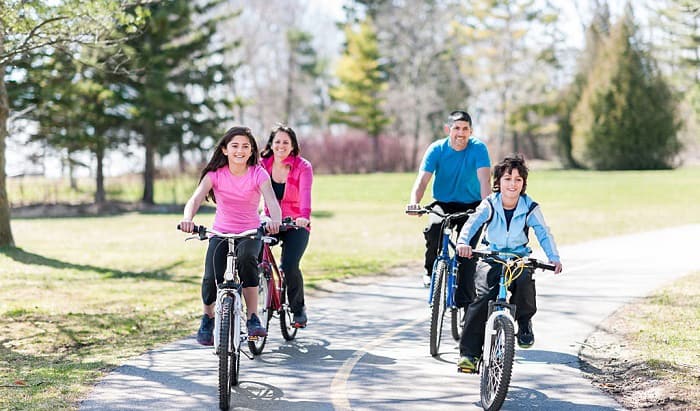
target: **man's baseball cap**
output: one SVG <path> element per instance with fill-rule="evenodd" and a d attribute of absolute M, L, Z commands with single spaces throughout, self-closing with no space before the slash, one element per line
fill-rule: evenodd
<path fill-rule="evenodd" d="M 471 126 L 472 122 L 470 115 L 465 111 L 460 110 L 456 110 L 456 111 L 451 112 L 448 117 L 448 124 L 452 124 L 457 121 L 465 121 L 469 123 Z"/>

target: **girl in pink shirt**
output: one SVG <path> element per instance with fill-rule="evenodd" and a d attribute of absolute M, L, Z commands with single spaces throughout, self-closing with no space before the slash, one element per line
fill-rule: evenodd
<path fill-rule="evenodd" d="M 193 218 L 203 201 L 209 198 L 217 204 L 213 227 L 217 231 L 225 233 L 237 233 L 260 227 L 261 221 L 257 211 L 262 195 L 272 220 L 265 225 L 272 235 L 278 232 L 281 219 L 281 211 L 272 188 L 269 174 L 258 164 L 258 151 L 255 138 L 247 127 L 233 127 L 220 139 L 209 162 L 202 172 L 198 186 L 186 205 L 180 225 L 181 231 L 192 232 L 194 228 Z M 212 236 L 209 242 L 202 285 L 202 295 L 204 311 L 196 340 L 203 345 L 213 345 L 214 311 L 214 304 L 216 300 L 216 284 L 222 282 L 226 266 L 227 240 Z M 257 316 L 258 280 L 257 270 L 258 258 L 261 248 L 261 240 L 236 239 L 236 260 L 248 316 L 247 327 L 249 336 L 266 336 L 267 332 Z"/>
<path fill-rule="evenodd" d="M 278 234 L 282 244 L 281 262 L 280 267 L 285 273 L 288 286 L 287 290 L 290 308 L 293 313 L 294 326 L 298 328 L 306 327 L 307 319 L 304 299 L 303 280 L 299 265 L 309 241 L 311 206 L 311 189 L 313 178 L 313 172 L 311 164 L 305 159 L 300 156 L 300 150 L 295 132 L 289 127 L 278 125 L 272 131 L 266 145 L 261 154 L 263 166 L 272 177 L 272 185 L 276 198 L 280 201 L 283 217 L 291 217 L 299 227 L 304 229 L 289 230 Z M 266 209 L 269 216 L 271 210 Z"/>

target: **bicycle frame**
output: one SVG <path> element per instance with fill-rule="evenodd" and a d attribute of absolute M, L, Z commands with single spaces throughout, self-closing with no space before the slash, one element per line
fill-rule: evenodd
<path fill-rule="evenodd" d="M 226 296 L 232 296 L 234 303 L 234 314 L 232 318 L 238 319 L 238 321 L 234 321 L 234 327 L 233 336 L 240 336 L 239 338 L 234 338 L 233 344 L 234 348 L 234 352 L 238 353 L 242 342 L 246 340 L 247 336 L 241 336 L 241 324 L 240 318 L 244 315 L 242 306 L 241 285 L 235 265 L 236 261 L 235 250 L 235 238 L 226 238 L 228 246 L 226 269 L 224 273 L 224 282 L 216 284 L 217 288 L 217 295 L 215 309 L 214 344 L 214 350 L 217 355 L 219 352 L 219 330 L 221 329 L 222 307 L 221 303 Z"/>
<path fill-rule="evenodd" d="M 452 229 L 449 225 L 449 219 L 445 219 L 443 222 L 441 242 L 441 251 L 434 263 L 431 275 L 430 290 L 428 297 L 428 303 L 432 306 L 435 291 L 436 275 L 435 270 L 439 261 L 445 261 L 448 268 L 448 275 L 446 287 L 446 308 L 455 308 L 454 298 L 455 290 L 457 286 L 457 270 L 459 265 L 455 251 L 456 244 L 451 239 Z M 450 257 L 450 247 L 453 251 L 453 255 Z"/>
<path fill-rule="evenodd" d="M 514 313 L 515 305 L 507 303 L 507 294 L 508 292 L 506 284 L 505 273 L 506 267 L 502 265 L 499 281 L 499 289 L 496 301 L 489 301 L 489 314 L 487 318 L 486 326 L 485 330 L 484 347 L 491 347 L 491 341 L 496 332 L 493 325 L 497 317 L 505 317 L 515 328 L 515 320 L 512 313 Z M 484 350 L 483 357 L 484 364 L 489 362 L 491 351 L 489 350 Z"/>

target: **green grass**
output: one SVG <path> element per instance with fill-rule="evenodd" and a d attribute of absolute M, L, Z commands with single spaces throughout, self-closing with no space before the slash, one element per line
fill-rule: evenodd
<path fill-rule="evenodd" d="M 205 243 L 182 241 L 185 236 L 174 229 L 180 215 L 128 215 L 101 218 L 15 219 L 11 223 L 18 248 L 0 251 L 0 409 L 71 409 L 103 372 L 148 348 L 194 332 L 200 310 L 199 292 Z M 311 242 L 302 264 L 309 287 L 321 279 L 377 273 L 398 265 L 419 264 L 423 251 L 422 229 L 427 219 L 404 216 L 403 212 L 415 174 L 374 174 L 346 176 L 316 176 L 314 191 L 314 208 Z M 532 171 L 528 191 L 540 204 L 560 245 L 613 235 L 700 222 L 696 204 L 700 201 L 700 168 L 690 168 L 671 171 L 641 172 L 620 172 Z M 196 184 L 196 178 L 173 181 L 157 180 L 156 198 L 163 202 L 183 201 Z M 139 190 L 112 182 L 111 199 L 138 199 Z M 197 219 L 200 224 L 211 225 L 213 214 L 201 214 Z"/>

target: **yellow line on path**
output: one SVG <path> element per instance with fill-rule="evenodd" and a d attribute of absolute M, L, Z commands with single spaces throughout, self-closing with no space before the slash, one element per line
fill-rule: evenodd
<path fill-rule="evenodd" d="M 355 366 L 363 356 L 375 348 L 381 345 L 398 334 L 417 325 L 417 324 L 425 321 L 425 318 L 420 318 L 395 329 L 380 336 L 353 353 L 349 359 L 345 361 L 336 373 L 331 383 L 330 392 L 331 399 L 333 406 L 336 411 L 348 411 L 352 410 L 348 396 L 347 389 L 347 382 Z"/>

